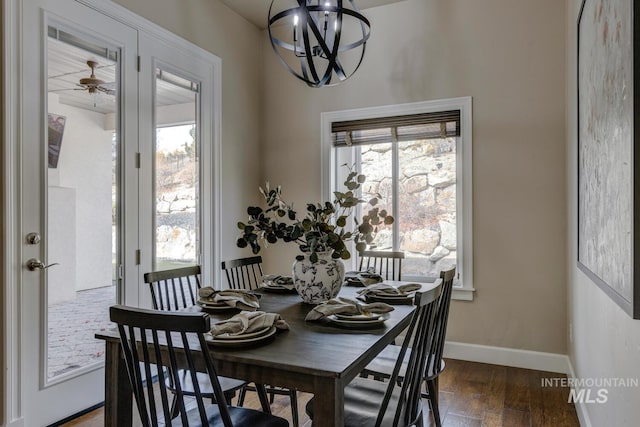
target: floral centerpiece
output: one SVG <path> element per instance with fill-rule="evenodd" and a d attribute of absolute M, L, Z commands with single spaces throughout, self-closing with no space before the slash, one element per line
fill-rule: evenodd
<path fill-rule="evenodd" d="M 237 222 L 242 234 L 237 241 L 237 247 L 251 247 L 254 254 L 259 253 L 262 247 L 280 241 L 296 243 L 302 253 L 297 256 L 293 268 L 294 283 L 297 291 L 306 302 L 316 303 L 332 298 L 337 294 L 344 279 L 344 266 L 341 260 L 347 260 L 352 256 L 345 242 L 353 241 L 357 251 L 361 251 L 372 243 L 379 227 L 392 224 L 395 219 L 384 210 L 377 207 L 379 195 L 368 200 L 358 197 L 359 190 L 366 180 L 365 176 L 357 172 L 352 165 L 344 183 L 346 192 L 334 192 L 334 202 L 316 203 L 307 203 L 305 214 L 300 216 L 292 205 L 283 200 L 281 186 L 271 188 L 268 183 L 260 191 L 266 202 L 266 208 L 251 206 L 247 210 L 250 219 L 246 222 Z M 353 224 L 349 224 L 354 209 L 360 205 L 367 205 L 360 220 L 354 217 Z M 331 281 L 330 285 L 321 284 L 322 280 Z"/>

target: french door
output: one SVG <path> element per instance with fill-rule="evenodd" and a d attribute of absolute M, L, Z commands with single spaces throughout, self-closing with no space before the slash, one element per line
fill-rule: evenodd
<path fill-rule="evenodd" d="M 168 41 L 161 41 L 144 33 L 139 33 L 140 61 L 140 96 L 150 108 L 140 108 L 140 140 L 150 142 L 141 146 L 141 218 L 148 219 L 141 228 L 141 264 L 150 266 L 151 270 L 165 270 L 198 264 L 202 265 L 203 277 L 206 284 L 213 284 L 218 273 L 212 254 L 220 252 L 214 249 L 215 221 L 213 194 L 218 192 L 214 185 L 214 159 L 219 157 L 215 152 L 214 135 L 216 131 L 214 99 L 221 94 L 215 86 L 214 67 L 210 60 L 177 48 Z M 140 305 L 151 306 L 151 295 L 146 289 L 140 293 Z"/>
<path fill-rule="evenodd" d="M 215 165 L 219 160 L 219 107 L 219 63 L 216 57 L 184 46 L 185 41 L 169 42 L 172 36 L 160 31 L 166 39 L 151 36 L 123 19 L 129 12 L 112 4 L 108 14 L 101 11 L 101 2 L 88 0 L 7 0 L 10 27 L 15 25 L 8 71 L 12 83 L 5 108 L 9 129 L 5 152 L 16 162 L 5 161 L 7 241 L 4 248 L 8 259 L 6 316 L 9 320 L 9 347 L 5 354 L 9 367 L 5 397 L 7 425 L 46 426 L 104 401 L 104 344 L 92 338 L 96 330 L 112 327 L 108 319 L 108 307 L 116 303 L 137 306 L 149 306 L 148 288 L 141 282 L 144 272 L 198 263 L 203 266 L 203 279 L 210 282 L 219 277 L 217 251 L 214 244 L 216 209 L 214 194 L 219 194 Z"/>
<path fill-rule="evenodd" d="M 31 0 L 22 2 L 21 40 L 22 44 L 21 64 L 20 159 L 19 194 L 21 253 L 20 287 L 21 379 L 24 426 L 47 425 L 102 401 L 104 390 L 103 351 L 91 337 L 91 328 L 108 328 L 108 314 L 104 311 L 109 305 L 126 301 L 129 285 L 137 283 L 138 267 L 132 260 L 138 244 L 137 231 L 138 203 L 138 181 L 138 173 L 132 160 L 137 152 L 137 31 L 72 0 Z"/>

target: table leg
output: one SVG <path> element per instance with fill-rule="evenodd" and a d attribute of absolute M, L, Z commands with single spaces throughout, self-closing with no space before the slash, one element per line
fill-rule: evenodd
<path fill-rule="evenodd" d="M 270 404 L 266 390 L 265 386 L 262 384 L 257 384 L 256 382 L 255 386 L 258 397 L 261 404 L 262 409 L 264 413 L 271 414 L 271 409 Z"/>
<path fill-rule="evenodd" d="M 132 393 L 126 368 L 122 354 L 120 343 L 116 342 L 106 341 L 105 376 L 105 406 L 104 410 L 105 418 L 105 427 L 124 427 L 132 425 Z"/>
<path fill-rule="evenodd" d="M 314 412 L 313 427 L 344 427 L 344 388 L 342 383 L 337 379 L 322 378 L 316 380 L 314 388 Z"/>

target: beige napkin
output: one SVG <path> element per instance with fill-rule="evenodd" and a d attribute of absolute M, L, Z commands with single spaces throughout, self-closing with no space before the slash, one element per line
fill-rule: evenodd
<path fill-rule="evenodd" d="M 382 282 L 383 280 L 382 276 L 373 272 L 369 271 L 350 271 L 345 274 L 345 281 L 346 285 L 351 286 L 363 287 Z"/>
<path fill-rule="evenodd" d="M 234 335 L 239 335 L 251 333 L 266 328 L 274 326 L 279 329 L 288 330 L 289 326 L 281 317 L 279 313 L 268 313 L 260 311 L 242 311 L 229 319 L 215 323 L 212 327 L 210 333 L 214 336 L 225 334 Z"/>
<path fill-rule="evenodd" d="M 294 284 L 292 276 L 270 275 L 263 275 L 262 282 L 263 286 L 277 286 L 282 287 L 288 289 L 294 289 Z"/>
<path fill-rule="evenodd" d="M 379 314 L 386 313 L 394 310 L 395 308 L 385 303 L 379 302 L 367 304 L 363 304 L 351 299 L 342 297 L 338 297 L 316 306 L 308 313 L 305 319 L 308 321 L 317 320 L 333 314 L 352 314 L 354 315 L 372 313 Z"/>
<path fill-rule="evenodd" d="M 389 284 L 385 283 L 379 283 L 365 287 L 357 292 L 362 296 L 370 295 L 381 296 L 400 296 L 408 294 L 410 292 L 415 291 L 421 289 L 421 285 L 417 283 L 409 283 L 405 284 L 395 287 Z"/>
<path fill-rule="evenodd" d="M 246 290 L 225 290 L 217 291 L 210 287 L 204 287 L 199 290 L 199 299 L 203 302 L 211 302 L 224 303 L 232 307 L 243 310 L 254 311 L 259 308 L 259 304 L 257 296 Z"/>

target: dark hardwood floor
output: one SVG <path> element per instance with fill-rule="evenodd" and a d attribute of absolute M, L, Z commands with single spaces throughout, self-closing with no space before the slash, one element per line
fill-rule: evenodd
<path fill-rule="evenodd" d="M 446 369 L 439 378 L 440 401 L 440 410 L 444 426 L 457 426 L 518 427 L 522 426 L 541 427 L 578 427 L 579 423 L 574 405 L 567 403 L 569 388 L 542 387 L 542 379 L 564 377 L 560 374 L 448 359 Z"/>
<path fill-rule="evenodd" d="M 580 427 L 574 405 L 567 402 L 569 391 L 566 387 L 542 387 L 542 379 L 563 377 L 560 374 L 448 359 L 446 369 L 439 379 L 441 417 L 444 427 L 480 426 L 493 427 Z M 63 426 L 97 427 L 103 425 L 103 409 L 98 409 Z M 274 414 L 290 420 L 289 398 L 285 396 L 277 396 L 272 408 Z M 298 404 L 301 417 L 300 426 L 311 427 L 311 423 L 304 411 L 304 406 L 311 395 L 301 392 Z M 244 406 L 259 408 L 259 404 L 253 393 L 249 393 Z M 435 426 L 429 412 L 425 417 L 430 417 L 425 426 Z"/>

